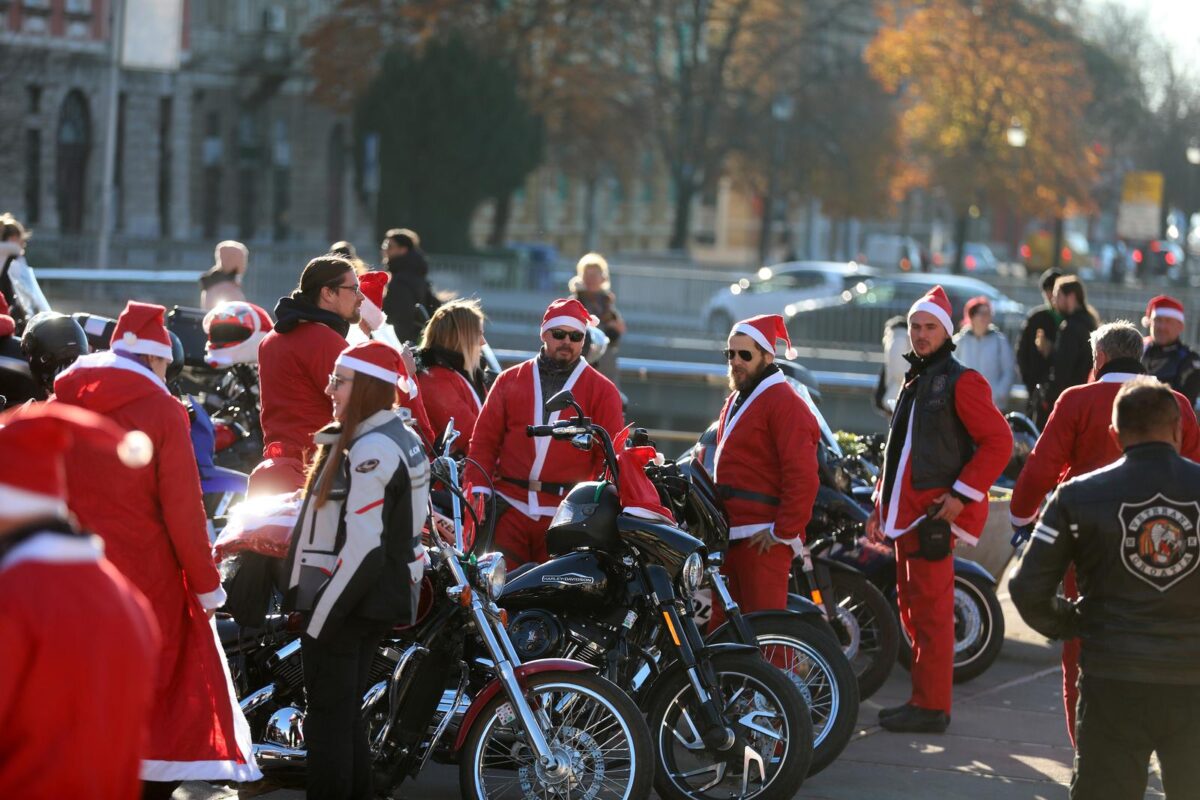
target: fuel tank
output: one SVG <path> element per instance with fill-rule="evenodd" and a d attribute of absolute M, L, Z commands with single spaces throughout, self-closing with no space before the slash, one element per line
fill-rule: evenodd
<path fill-rule="evenodd" d="M 593 552 L 577 551 L 553 559 L 508 579 L 497 604 L 512 611 L 535 607 L 553 610 L 585 611 L 604 608 L 608 603 L 612 581 L 600 558 Z"/>

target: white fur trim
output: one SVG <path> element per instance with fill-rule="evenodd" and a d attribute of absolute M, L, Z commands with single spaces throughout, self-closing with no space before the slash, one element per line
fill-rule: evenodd
<path fill-rule="evenodd" d="M 342 366 L 357 372 L 365 374 L 395 385 L 399 382 L 400 376 L 398 372 L 389 370 L 359 359 L 342 354 L 335 360 L 335 366 Z"/>
<path fill-rule="evenodd" d="M 986 494 L 972 487 L 960 480 L 956 480 L 951 489 L 977 502 L 984 500 L 986 498 Z"/>
<path fill-rule="evenodd" d="M 94 563 L 100 560 L 103 550 L 102 540 L 94 536 L 72 536 L 50 531 L 35 534 L 12 548 L 0 563 L 0 569 L 5 569 L 23 561 L 62 564 L 85 563 Z"/>
<path fill-rule="evenodd" d="M 1108 383 L 1124 383 L 1138 377 L 1143 376 L 1139 373 L 1131 373 L 1113 372 L 1104 374 L 1097 379 L 1097 382 Z"/>
<path fill-rule="evenodd" d="M 1013 527 L 1023 527 L 1031 523 L 1038 518 L 1038 514 L 1035 512 L 1032 516 L 1026 517 L 1017 517 L 1010 512 L 1010 522 Z"/>
<path fill-rule="evenodd" d="M 766 351 L 773 354 L 775 351 L 775 344 L 768 342 L 765 336 L 755 327 L 740 321 L 732 329 L 731 334 L 743 334 L 749 336 Z"/>
<path fill-rule="evenodd" d="M 98 351 L 80 357 L 59 376 L 69 374 L 78 369 L 107 368 L 114 368 L 136 373 L 150 380 L 163 392 L 169 393 L 163 381 L 153 372 L 129 356 L 111 351 Z"/>
<path fill-rule="evenodd" d="M 65 500 L 59 497 L 21 489 L 5 484 L 0 483 L 0 507 L 6 516 L 25 516 L 42 515 L 66 518 L 67 514 L 67 506 Z"/>
<path fill-rule="evenodd" d="M 384 324 L 385 318 L 382 310 L 369 299 L 364 297 L 359 309 L 360 315 L 373 332 Z"/>
<path fill-rule="evenodd" d="M 551 318 L 543 322 L 541 328 L 541 334 L 553 328 L 561 327 L 570 329 L 581 332 L 585 332 L 587 327 L 586 323 L 574 317 L 568 316 L 560 316 Z"/>
<path fill-rule="evenodd" d="M 1151 311 L 1150 318 L 1161 317 L 1175 319 L 1181 322 L 1185 322 L 1185 317 L 1184 313 L 1175 309 L 1163 307 L 1165 308 L 1156 308 Z"/>
<path fill-rule="evenodd" d="M 724 425 L 714 455 L 712 477 L 716 480 L 720 459 L 724 446 L 744 411 L 766 390 L 777 384 L 786 384 L 786 379 L 782 372 L 776 372 L 760 382 L 750 396 L 743 401 L 731 419 L 725 420 Z"/>
<path fill-rule="evenodd" d="M 227 601 L 227 596 L 225 591 L 222 586 L 218 585 L 216 589 L 210 592 L 196 595 L 198 599 L 206 611 L 214 610 L 221 607 Z"/>
<path fill-rule="evenodd" d="M 949 314 L 940 306 L 923 298 L 915 303 L 908 312 L 907 319 L 911 319 L 912 314 L 923 311 L 932 314 L 943 326 L 951 337 L 955 334 L 954 326 Z"/>
<path fill-rule="evenodd" d="M 111 345 L 111 349 L 116 352 L 121 352 L 129 354 L 148 355 L 170 359 L 174 358 L 171 344 L 166 344 L 148 339 L 141 339 L 127 332 L 120 340 L 115 338 Z"/>

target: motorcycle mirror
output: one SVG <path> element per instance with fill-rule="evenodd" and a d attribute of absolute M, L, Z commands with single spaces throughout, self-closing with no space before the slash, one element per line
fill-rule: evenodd
<path fill-rule="evenodd" d="M 580 417 L 584 416 L 583 412 L 576 402 L 571 390 L 562 390 L 547 400 L 544 405 L 546 411 L 550 413 L 559 412 L 573 407 L 578 413 Z"/>
<path fill-rule="evenodd" d="M 592 450 L 592 436 L 586 433 L 575 436 L 570 440 L 573 447 L 586 452 Z"/>

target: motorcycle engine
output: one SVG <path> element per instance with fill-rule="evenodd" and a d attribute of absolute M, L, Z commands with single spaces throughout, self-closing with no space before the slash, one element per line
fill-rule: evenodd
<path fill-rule="evenodd" d="M 300 638 L 296 638 L 282 647 L 266 659 L 265 666 L 269 673 L 273 678 L 279 690 L 289 694 L 300 691 L 303 686 L 303 669 Z"/>
<path fill-rule="evenodd" d="M 548 612 L 541 609 L 527 609 L 514 616 L 508 628 L 509 634 L 522 661 L 551 657 L 572 658 L 600 665 L 606 652 L 616 645 L 616 629 L 606 623 L 569 617 L 564 623 Z"/>

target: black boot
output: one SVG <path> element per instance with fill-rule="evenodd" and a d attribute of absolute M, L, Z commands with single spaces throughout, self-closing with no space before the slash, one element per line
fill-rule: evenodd
<path fill-rule="evenodd" d="M 904 703 L 905 704 L 880 709 L 878 713 L 878 719 L 881 720 L 906 711 L 911 708 L 916 708 L 910 703 Z"/>
<path fill-rule="evenodd" d="M 947 729 L 951 717 L 943 711 L 926 709 L 915 706 L 911 706 L 906 710 L 881 719 L 880 724 L 883 729 L 893 732 L 936 733 L 942 733 Z"/>

